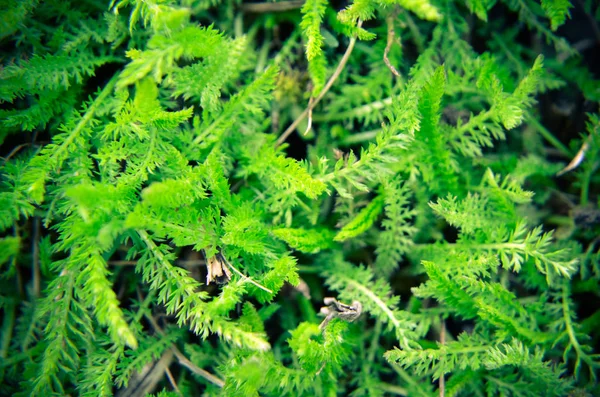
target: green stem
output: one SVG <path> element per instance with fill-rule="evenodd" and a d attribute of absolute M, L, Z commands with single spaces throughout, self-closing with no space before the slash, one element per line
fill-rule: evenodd
<path fill-rule="evenodd" d="M 487 379 L 508 390 L 511 390 L 516 394 L 518 391 L 512 384 L 504 382 L 499 379 L 495 377 L 490 376 L 486 376 L 486 380 Z"/>
<path fill-rule="evenodd" d="M 506 45 L 506 44 L 498 34 L 494 33 L 491 34 L 493 38 L 499 46 L 502 51 L 503 51 L 509 61 L 510 60 L 515 65 L 518 70 L 519 76 L 523 77 L 525 73 L 522 65 L 517 59 Z"/>
<path fill-rule="evenodd" d="M 2 334 L 2 343 L 0 353 L 0 358 L 5 359 L 7 355 L 8 350 L 10 346 L 15 319 L 15 304 L 9 304 L 4 307 L 4 318 Z"/>
<path fill-rule="evenodd" d="M 103 102 L 112 92 L 117 82 L 119 75 L 117 74 L 112 77 L 89 107 L 87 109 L 85 113 L 81 119 L 73 129 L 71 133 L 61 144 L 54 153 L 53 156 L 56 157 L 69 147 L 70 145 L 93 118 L 94 114 L 103 103 Z M 62 161 L 57 164 L 57 168 L 60 168 Z"/>
<path fill-rule="evenodd" d="M 139 322 L 141 319 L 146 313 L 148 308 L 153 301 L 156 293 L 156 290 L 151 289 L 147 295 L 141 303 L 134 317 L 135 322 Z"/>
<path fill-rule="evenodd" d="M 391 105 L 393 100 L 391 96 L 380 101 L 376 101 L 353 109 L 345 112 L 330 112 L 326 114 L 313 115 L 313 120 L 316 122 L 324 122 L 342 120 L 349 118 L 353 118 L 360 117 L 373 112 L 387 107 Z"/>
<path fill-rule="evenodd" d="M 568 294 L 569 292 L 567 286 L 564 286 L 562 293 L 562 301 L 563 315 L 565 322 L 565 327 L 571 344 L 575 350 L 577 357 L 577 361 L 575 365 L 575 372 L 576 374 L 578 369 L 580 360 L 583 360 L 590 367 L 590 371 L 592 374 L 593 368 L 598 365 L 593 361 L 591 357 L 586 354 L 582 349 L 577 339 L 576 334 L 572 323 L 570 310 L 568 302 Z"/>
<path fill-rule="evenodd" d="M 348 146 L 366 141 L 369 141 L 375 138 L 375 137 L 383 130 L 379 129 L 372 130 L 353 134 L 347 137 L 340 142 L 340 145 L 344 146 Z"/>
<path fill-rule="evenodd" d="M 298 265 L 297 268 L 298 271 L 302 273 L 320 273 L 322 270 L 322 268 L 314 266 Z"/>
<path fill-rule="evenodd" d="M 402 9 L 402 13 L 405 18 L 406 23 L 413 36 L 413 39 L 417 47 L 418 53 L 423 53 L 425 50 L 425 39 L 421 33 L 417 25 L 412 18 L 410 14 L 407 10 Z"/>
<path fill-rule="evenodd" d="M 490 109 L 484 112 L 482 112 L 471 118 L 468 122 L 456 129 L 456 133 L 452 135 L 461 135 L 466 132 L 473 128 L 473 125 L 477 125 L 481 123 L 490 118 L 492 111 L 493 108 Z"/>
<path fill-rule="evenodd" d="M 360 282 L 353 279 L 344 277 L 346 283 L 362 293 L 369 299 L 376 304 L 389 319 L 395 330 L 398 338 L 402 338 L 401 345 L 408 345 L 408 338 L 404 335 L 404 331 L 401 327 L 400 321 L 396 317 L 391 309 L 374 293 L 368 288 Z"/>
<path fill-rule="evenodd" d="M 409 395 L 408 390 L 402 387 L 382 382 L 377 384 L 376 387 L 381 390 L 388 393 L 396 395 L 404 396 L 408 396 Z"/>
<path fill-rule="evenodd" d="M 417 395 L 425 397 L 430 397 L 430 394 L 425 390 L 422 387 L 415 379 L 414 377 L 410 375 L 405 371 L 397 364 L 391 364 L 393 369 L 405 382 L 413 387 L 413 391 L 417 391 Z"/>
<path fill-rule="evenodd" d="M 258 53 L 258 59 L 256 64 L 255 73 L 259 74 L 263 72 L 266 68 L 267 59 L 272 42 L 272 34 L 271 29 L 265 29 L 265 35 L 264 42 L 260 49 Z"/>
<path fill-rule="evenodd" d="M 580 182 L 581 183 L 580 202 L 580 207 L 586 207 L 588 203 L 589 191 L 589 187 L 592 174 L 594 169 L 592 164 L 590 167 L 584 168 Z"/>
<path fill-rule="evenodd" d="M 528 112 L 526 114 L 527 121 L 535 127 L 542 137 L 563 154 L 567 157 L 571 158 L 572 154 L 570 150 L 565 146 L 556 138 L 552 134 L 552 133 L 545 128 L 537 119 Z"/>
<path fill-rule="evenodd" d="M 367 365 L 370 366 L 374 362 L 377 349 L 379 345 L 379 340 L 382 330 L 382 323 L 380 319 L 377 319 L 374 328 L 373 332 L 373 336 L 367 359 Z"/>

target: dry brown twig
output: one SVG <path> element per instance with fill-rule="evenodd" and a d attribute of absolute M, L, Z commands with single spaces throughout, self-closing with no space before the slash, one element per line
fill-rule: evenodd
<path fill-rule="evenodd" d="M 127 385 L 117 391 L 115 395 L 117 397 L 142 397 L 153 391 L 166 373 L 173 360 L 173 354 L 170 350 L 166 350 L 159 359 L 147 364 L 139 371 L 135 371 Z M 173 389 L 177 390 L 176 385 Z"/>
<path fill-rule="evenodd" d="M 13 148 L 11 151 L 4 160 L 7 162 L 12 157 L 25 147 L 31 145 L 28 143 L 23 143 L 25 144 L 21 144 Z"/>
<path fill-rule="evenodd" d="M 175 391 L 178 395 L 182 396 L 182 394 L 169 368 L 167 366 L 164 371 L 170 383 Z"/>
<path fill-rule="evenodd" d="M 197 375 L 203 378 L 221 388 L 225 385 L 225 382 L 216 376 L 201 368 L 200 368 L 187 359 L 174 344 L 171 348 L 172 352 L 178 360 L 179 364 L 187 368 L 192 372 Z M 145 316 L 151 324 L 155 331 L 162 336 L 166 335 L 162 329 L 151 315 L 147 314 Z"/>
<path fill-rule="evenodd" d="M 283 12 L 292 10 L 300 8 L 305 4 L 305 0 L 292 0 L 288 1 L 273 2 L 255 3 L 246 3 L 241 5 L 242 11 L 253 13 Z"/>
<path fill-rule="evenodd" d="M 310 101 L 308 106 L 284 132 L 278 139 L 275 146 L 280 146 L 297 127 L 304 118 L 308 116 L 329 90 L 340 75 L 350 56 L 356 43 L 357 38 L 356 36 L 352 38 L 341 60 L 336 69 L 319 94 L 310 105 Z M 360 19 L 357 24 L 360 29 L 362 22 Z M 307 130 L 305 134 L 309 131 Z"/>
<path fill-rule="evenodd" d="M 398 71 L 391 63 L 388 57 L 389 52 L 394 41 L 395 36 L 394 25 L 394 18 L 396 17 L 396 13 L 391 13 L 393 14 L 388 15 L 386 19 L 387 25 L 387 43 L 384 52 L 383 60 L 386 65 L 391 72 L 398 77 L 402 77 Z"/>

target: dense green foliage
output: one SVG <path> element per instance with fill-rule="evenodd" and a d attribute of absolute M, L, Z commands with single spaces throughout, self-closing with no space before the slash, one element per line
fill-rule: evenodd
<path fill-rule="evenodd" d="M 71 1 L 5 0 L 0 2 L 0 141 L 2 145 L 0 201 L 0 306 L 3 316 L 0 358 L 0 394 L 20 396 L 85 395 L 281 395 L 536 396 L 599 395 L 600 291 L 599 201 L 600 85 L 578 51 L 588 43 L 571 43 L 559 29 L 569 23 L 573 6 L 566 0 L 359 0 L 339 3 L 317 0 L 252 3 L 212 0 L 153 0 Z M 570 137 L 548 124 L 542 99 L 563 98 L 584 105 L 565 111 Z M 582 2 L 579 11 L 591 27 L 600 25 L 600 7 L 593 1 Z"/>

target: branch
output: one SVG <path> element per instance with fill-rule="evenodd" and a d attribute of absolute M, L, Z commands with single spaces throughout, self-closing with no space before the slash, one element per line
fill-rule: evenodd
<path fill-rule="evenodd" d="M 275 3 L 271 2 L 257 3 L 247 3 L 241 5 L 241 10 L 246 12 L 257 13 L 282 12 L 288 11 L 301 8 L 304 4 L 305 0 L 291 0 L 289 1 L 283 1 Z"/>
<path fill-rule="evenodd" d="M 187 368 L 192 372 L 197 375 L 203 378 L 221 388 L 224 386 L 225 382 L 216 376 L 203 369 L 200 368 L 194 364 L 194 363 L 187 359 L 174 344 L 171 349 L 174 354 L 178 360 L 179 364 Z M 147 314 L 145 316 L 151 324 L 154 329 L 162 336 L 166 335 L 154 318 L 151 315 Z"/>
<path fill-rule="evenodd" d="M 386 18 L 387 26 L 387 43 L 384 52 L 383 60 L 386 65 L 391 72 L 398 77 L 402 77 L 398 71 L 391 63 L 388 57 L 389 52 L 393 43 L 395 34 L 394 29 L 394 23 L 395 15 L 391 14 Z"/>
<path fill-rule="evenodd" d="M 354 48 L 357 38 L 355 35 L 351 39 L 346 51 L 336 69 L 320 93 L 315 99 L 303 112 L 285 131 L 278 139 L 275 146 L 281 145 L 296 128 L 299 124 L 314 108 L 321 100 L 329 90 L 340 75 L 348 60 Z M 360 28 L 362 24 L 362 20 L 358 20 L 357 27 Z"/>

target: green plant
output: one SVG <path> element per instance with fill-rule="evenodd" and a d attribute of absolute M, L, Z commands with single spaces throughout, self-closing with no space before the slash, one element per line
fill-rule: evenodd
<path fill-rule="evenodd" d="M 600 296 L 598 154 L 600 147 L 600 84 L 559 29 L 574 7 L 566 0 L 358 0 L 338 5 L 320 0 L 250 3 L 195 0 L 114 0 L 110 2 L 5 0 L 0 13 L 0 37 L 3 53 L 0 74 L 0 139 L 3 144 L 0 226 L 6 235 L 0 240 L 2 332 L 0 394 L 20 396 L 81 395 L 200 395 L 478 395 L 557 396 L 598 394 L 600 312 L 596 309 Z M 544 112 L 553 95 L 585 101 L 589 115 L 578 108 L 565 116 L 578 129 L 569 136 L 544 126 Z M 580 9 L 598 26 L 600 8 L 589 0 Z"/>

